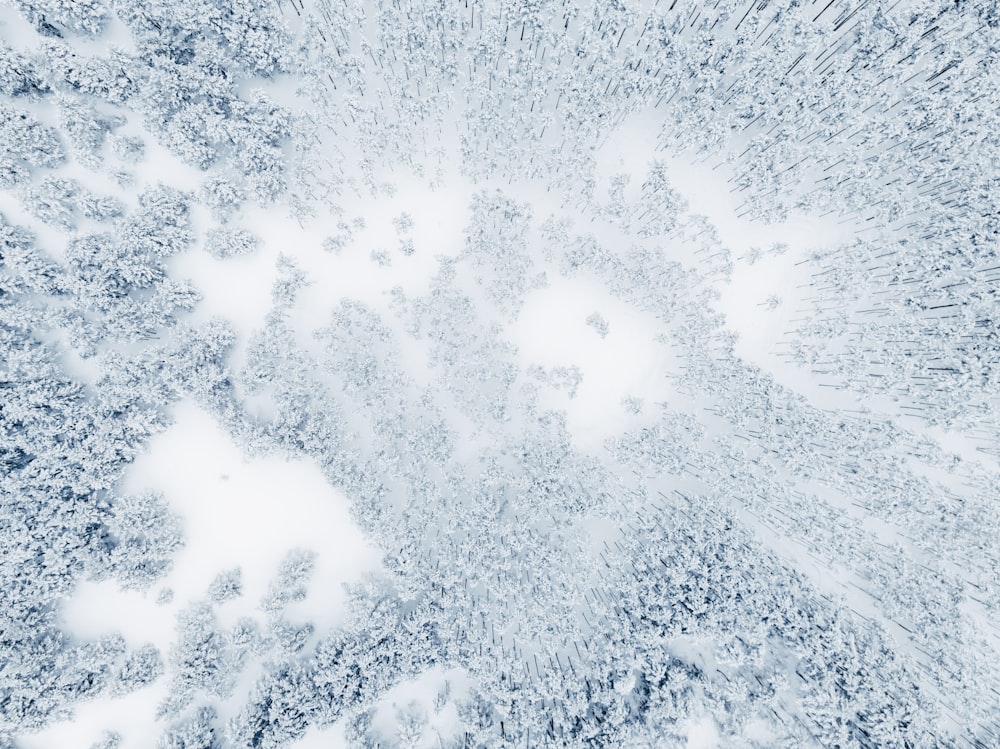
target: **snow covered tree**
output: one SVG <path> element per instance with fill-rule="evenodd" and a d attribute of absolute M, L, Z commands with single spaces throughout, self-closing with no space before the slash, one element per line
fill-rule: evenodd
<path fill-rule="evenodd" d="M 240 597 L 243 591 L 242 584 L 241 568 L 235 568 L 220 573 L 213 580 L 209 587 L 208 592 L 209 598 L 218 604 Z"/>
<path fill-rule="evenodd" d="M 205 248 L 212 256 L 221 259 L 237 256 L 252 254 L 257 246 L 257 240 L 249 231 L 238 229 L 214 229 L 207 234 Z"/>
<path fill-rule="evenodd" d="M 106 731 L 101 739 L 91 745 L 90 749 L 119 749 L 121 742 L 121 738 L 120 734 L 114 732 Z"/>
<path fill-rule="evenodd" d="M 238 672 L 234 653 L 224 633 L 219 627 L 211 606 L 204 603 L 196 603 L 178 614 L 178 638 L 169 653 L 168 660 L 171 676 L 170 692 L 157 711 L 160 716 L 178 714 L 200 694 L 226 698 L 231 692 Z"/>
<path fill-rule="evenodd" d="M 99 36 L 106 26 L 110 15 L 107 5 L 103 0 L 17 0 L 16 5 L 25 17 L 35 25 L 39 32 L 45 35 L 62 36 L 62 32 L 69 32 L 93 36 Z"/>
<path fill-rule="evenodd" d="M 27 167 L 55 168 L 64 163 L 66 156 L 64 149 L 57 133 L 54 129 L 45 126 L 29 113 L 0 104 L 0 144 L 4 153 L 0 175 L 6 180 L 2 186 L 7 187 L 25 182 L 27 177 Z"/>
<path fill-rule="evenodd" d="M 49 89 L 40 76 L 32 59 L 4 43 L 0 43 L 0 93 L 10 97 L 19 97 L 34 98 L 47 93 Z"/>
<path fill-rule="evenodd" d="M 176 721 L 161 735 L 156 744 L 156 749 L 219 749 L 222 744 L 222 739 L 216 726 L 218 716 L 215 708 L 202 706 L 198 708 L 193 715 L 185 719 Z"/>
<path fill-rule="evenodd" d="M 212 212 L 214 217 L 224 222 L 236 211 L 238 210 L 245 199 L 244 191 L 238 185 L 223 177 L 216 175 L 205 180 L 200 187 L 199 195 L 204 203 Z"/>
<path fill-rule="evenodd" d="M 101 115 L 93 106 L 88 104 L 79 97 L 74 97 L 64 94 L 57 94 L 56 99 L 59 115 L 60 129 L 67 134 L 78 158 L 85 166 L 96 168 L 100 163 L 99 153 L 108 134 L 125 122 L 124 118 L 117 116 L 109 118 Z"/>
<path fill-rule="evenodd" d="M 115 543 L 109 558 L 109 570 L 124 589 L 146 589 L 166 575 L 170 568 L 173 555 L 183 544 L 182 528 L 180 518 L 171 512 L 161 496 L 153 493 L 146 493 L 135 496 L 118 497 L 113 506 L 113 515 L 109 522 L 109 531 Z"/>
<path fill-rule="evenodd" d="M 276 617 L 280 615 L 288 604 L 305 598 L 307 591 L 306 585 L 314 567 L 316 554 L 309 550 L 299 549 L 288 553 L 281 563 L 277 577 L 269 586 L 266 594 L 261 603 L 263 610 L 271 617 Z"/>
<path fill-rule="evenodd" d="M 159 651 L 152 645 L 145 645 L 129 653 L 116 673 L 112 687 L 112 694 L 126 694 L 151 684 L 164 673 L 164 664 Z"/>

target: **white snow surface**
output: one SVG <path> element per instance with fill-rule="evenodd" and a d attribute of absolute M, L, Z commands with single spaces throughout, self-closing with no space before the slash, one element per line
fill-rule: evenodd
<path fill-rule="evenodd" d="M 586 278 L 569 280 L 557 279 L 545 288 L 530 292 L 516 322 L 507 333 L 516 345 L 523 366 L 540 365 L 545 368 L 578 366 L 583 378 L 575 397 L 570 398 L 567 393 L 546 388 L 541 395 L 541 405 L 566 411 L 567 427 L 576 446 L 585 450 L 597 450 L 607 438 L 620 434 L 637 420 L 625 410 L 621 401 L 630 396 L 649 401 L 664 400 L 667 394 L 666 374 L 672 361 L 654 340 L 657 330 L 655 319 L 615 298 L 600 284 Z M 596 308 L 607 321 L 610 332 L 603 339 L 585 320 Z"/>

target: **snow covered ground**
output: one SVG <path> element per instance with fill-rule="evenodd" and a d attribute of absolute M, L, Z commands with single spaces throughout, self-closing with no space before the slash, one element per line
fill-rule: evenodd
<path fill-rule="evenodd" d="M 626 398 L 637 398 L 649 403 L 665 400 L 668 393 L 666 374 L 673 363 L 654 340 L 657 334 L 656 321 L 648 315 L 630 308 L 599 285 L 585 279 L 561 280 L 529 293 L 517 321 L 509 331 L 510 339 L 517 345 L 520 359 L 526 366 L 539 365 L 546 368 L 577 366 L 582 374 L 582 381 L 572 398 L 568 392 L 545 389 L 541 401 L 542 406 L 566 411 L 568 427 L 575 444 L 582 450 L 597 451 L 606 439 L 620 434 L 640 421 L 622 405 Z M 607 321 L 609 332 L 603 337 L 585 321 L 596 311 Z"/>

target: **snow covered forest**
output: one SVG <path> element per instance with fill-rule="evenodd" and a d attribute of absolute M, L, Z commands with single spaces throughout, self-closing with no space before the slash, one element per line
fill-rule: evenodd
<path fill-rule="evenodd" d="M 1000 4 L 985 0 L 0 0 L 0 749 L 267 749 L 541 747 L 992 749 L 1000 742 Z"/>

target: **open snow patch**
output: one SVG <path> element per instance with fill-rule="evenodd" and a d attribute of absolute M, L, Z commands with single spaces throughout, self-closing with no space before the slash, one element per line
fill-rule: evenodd
<path fill-rule="evenodd" d="M 662 127 L 662 120 L 656 117 L 651 110 L 634 113 L 628 117 L 609 134 L 606 139 L 595 151 L 595 180 L 598 194 L 603 194 L 611 187 L 612 179 L 617 175 L 627 175 L 632 177 L 624 197 L 634 201 L 638 196 L 642 180 L 636 178 L 648 174 L 650 162 L 659 157 L 656 152 L 659 133 Z"/>
<path fill-rule="evenodd" d="M 595 449 L 607 439 L 634 425 L 636 414 L 630 412 L 624 401 L 630 398 L 642 401 L 664 400 L 668 393 L 666 376 L 670 362 L 664 345 L 656 341 L 657 323 L 651 316 L 635 310 L 614 297 L 599 283 L 587 279 L 555 280 L 548 287 L 529 293 L 517 320 L 508 331 L 511 340 L 517 347 L 522 367 L 530 372 L 541 369 L 550 387 L 540 387 L 540 405 L 566 410 L 569 433 L 580 448 Z M 575 387 L 566 382 L 565 371 L 576 367 L 582 378 Z"/>
<path fill-rule="evenodd" d="M 327 483 L 318 466 L 310 461 L 271 456 L 249 460 L 206 412 L 186 401 L 174 408 L 175 424 L 151 440 L 147 452 L 134 461 L 123 481 L 122 492 L 135 493 L 147 490 L 161 491 L 171 509 L 182 517 L 186 545 L 176 555 L 172 569 L 161 585 L 146 593 L 118 591 L 113 582 L 83 583 L 63 606 L 63 615 L 71 632 L 84 638 L 120 631 L 131 645 L 152 642 L 163 649 L 171 640 L 176 613 L 193 600 L 205 598 L 210 582 L 222 571 L 240 567 L 244 595 L 219 607 L 220 623 L 231 626 L 240 616 L 262 616 L 258 606 L 287 552 L 300 547 L 317 553 L 306 599 L 288 607 L 294 618 L 312 622 L 320 633 L 340 623 L 346 598 L 342 586 L 379 567 L 380 557 L 350 518 L 347 500 Z M 158 589 L 172 589 L 173 601 L 160 607 L 154 603 Z"/>
<path fill-rule="evenodd" d="M 715 723 L 710 716 L 705 716 L 688 724 L 687 729 L 687 736 L 686 749 L 713 749 L 718 746 L 719 738 L 719 733 Z"/>
<path fill-rule="evenodd" d="M 177 405 L 174 425 L 151 440 L 149 451 L 134 462 L 125 480 L 125 490 L 133 492 L 151 488 L 163 492 L 171 508 L 183 517 L 186 543 L 165 583 L 181 602 L 200 597 L 218 572 L 240 566 L 246 603 L 260 601 L 284 556 L 292 549 L 303 548 L 316 552 L 315 569 L 308 588 L 317 593 L 298 606 L 320 629 L 338 622 L 343 599 L 341 583 L 358 580 L 364 572 L 377 569 L 380 557 L 350 518 L 347 499 L 327 483 L 319 467 L 310 461 L 271 456 L 249 460 L 207 413 L 187 402 Z"/>

